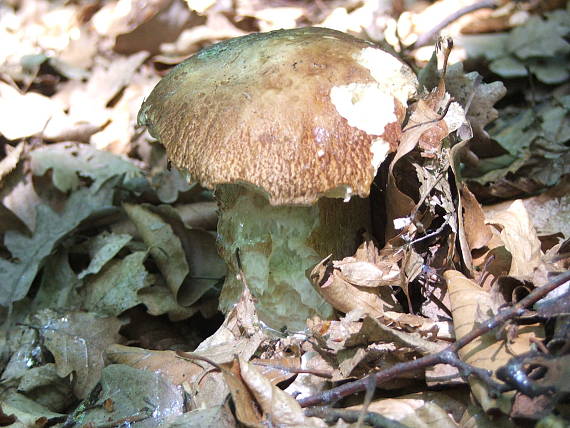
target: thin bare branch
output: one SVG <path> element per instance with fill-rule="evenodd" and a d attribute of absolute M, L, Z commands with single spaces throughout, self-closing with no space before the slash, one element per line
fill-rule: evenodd
<path fill-rule="evenodd" d="M 522 315 L 525 309 L 529 307 L 544 297 L 553 290 L 570 280 L 570 270 L 558 275 L 545 285 L 534 290 L 519 302 L 512 306 L 502 310 L 495 316 L 482 324 L 440 352 L 414 360 L 397 364 L 385 370 L 378 372 L 356 381 L 347 383 L 335 388 L 298 400 L 301 406 L 306 407 L 333 403 L 352 394 L 366 390 L 369 381 L 369 377 L 373 377 L 377 386 L 407 373 L 442 363 L 451 364 L 457 367 L 463 372 L 479 376 L 483 381 L 492 386 L 497 383 L 492 381 L 486 371 L 473 367 L 468 370 L 467 366 L 464 362 L 458 363 L 457 351 L 476 339 L 515 317 Z M 501 388 L 497 388 L 496 392 L 500 392 Z"/>

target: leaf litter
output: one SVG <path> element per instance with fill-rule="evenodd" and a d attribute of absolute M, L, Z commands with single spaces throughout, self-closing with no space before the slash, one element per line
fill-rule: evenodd
<path fill-rule="evenodd" d="M 487 426 L 512 426 L 515 420 L 538 423 L 567 421 L 568 287 L 552 292 L 532 308 L 478 336 L 449 357 L 445 350 L 550 283 L 555 274 L 568 270 L 567 186 L 568 144 L 568 10 L 560 6 L 506 5 L 465 15 L 444 30 L 460 45 L 452 49 L 444 37 L 435 56 L 433 46 L 415 47 L 414 42 L 434 25 L 434 16 L 460 8 L 448 0 L 404 10 L 401 5 L 343 1 L 309 3 L 156 1 L 143 5 L 135 0 L 59 3 L 25 0 L 0 4 L 0 34 L 6 42 L 0 57 L 0 315 L 4 324 L 0 341 L 3 390 L 0 394 L 2 426 L 228 426 L 318 426 L 359 424 L 363 426 Z M 356 34 L 404 53 L 420 71 L 421 95 L 413 101 L 396 154 L 383 167 L 377 181 L 386 217 L 365 234 L 355 254 L 342 260 L 325 259 L 308 274 L 317 290 L 337 311 L 336 319 L 310 319 L 302 332 L 274 331 L 258 321 L 246 277 L 243 297 L 225 317 L 217 312 L 217 298 L 226 269 L 215 250 L 216 207 L 210 192 L 168 168 L 164 151 L 134 124 L 138 107 L 165 70 L 209 43 L 257 31 L 320 24 Z M 336 407 L 302 409 L 322 392 Z M 370 384 L 366 375 L 396 372 L 389 382 Z M 405 364 L 446 355 L 436 363 L 409 370 Z M 555 327 L 544 330 L 544 318 Z"/>

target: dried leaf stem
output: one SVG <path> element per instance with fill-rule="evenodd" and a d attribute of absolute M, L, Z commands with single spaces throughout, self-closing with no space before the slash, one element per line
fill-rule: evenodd
<path fill-rule="evenodd" d="M 535 303 L 556 288 L 570 280 L 570 270 L 558 275 L 542 287 L 535 289 L 519 302 L 510 307 L 503 309 L 495 316 L 482 324 L 440 352 L 422 357 L 415 360 L 397 364 L 390 368 L 370 375 L 366 377 L 299 400 L 300 406 L 305 407 L 329 404 L 337 401 L 352 394 L 366 390 L 369 378 L 373 376 L 376 386 L 380 385 L 405 373 L 428 367 L 437 364 L 450 364 L 458 368 L 463 375 L 476 375 L 493 389 L 498 392 L 505 387 L 492 380 L 488 371 L 473 367 L 461 361 L 457 355 L 457 351 L 479 337 L 498 327 L 508 320 L 522 315 L 525 309 Z"/>

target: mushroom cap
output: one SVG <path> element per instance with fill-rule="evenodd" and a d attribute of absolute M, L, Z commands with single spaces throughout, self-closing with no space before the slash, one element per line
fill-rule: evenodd
<path fill-rule="evenodd" d="M 139 112 L 138 122 L 165 146 L 169 158 L 177 167 L 185 169 L 205 187 L 213 188 L 223 183 L 237 183 L 255 187 L 266 196 L 271 204 L 312 204 L 322 196 L 350 198 L 353 193 L 366 198 L 377 169 L 388 153 L 396 149 L 408 99 L 416 93 L 417 80 L 411 69 L 400 60 L 371 43 L 331 29 L 309 27 L 253 34 L 217 43 L 204 49 L 177 66 L 157 84 Z"/>

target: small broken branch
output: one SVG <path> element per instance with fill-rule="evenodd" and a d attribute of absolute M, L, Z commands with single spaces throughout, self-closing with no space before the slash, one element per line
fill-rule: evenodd
<path fill-rule="evenodd" d="M 317 417 L 323 419 L 330 424 L 335 424 L 339 419 L 343 419 L 346 423 L 354 423 L 358 421 L 361 414 L 361 412 L 356 410 L 350 410 L 322 407 L 314 407 L 305 410 L 304 414 L 308 417 Z M 407 426 L 395 421 L 387 418 L 375 412 L 366 412 L 363 421 L 366 425 L 378 428 L 404 428 Z"/>
<path fill-rule="evenodd" d="M 481 9 L 495 9 L 498 5 L 498 0 L 483 0 L 464 7 L 449 15 L 428 31 L 419 36 L 415 43 L 408 47 L 408 49 L 415 49 L 427 45 L 441 30 L 460 18 L 465 15 Z"/>
<path fill-rule="evenodd" d="M 522 315 L 525 309 L 544 297 L 550 292 L 570 280 L 570 270 L 558 275 L 542 287 L 535 289 L 519 302 L 510 307 L 503 309 L 496 315 L 473 330 L 469 333 L 441 351 L 437 353 L 419 358 L 415 360 L 397 364 L 385 370 L 378 372 L 356 381 L 347 383 L 332 389 L 299 400 L 300 406 L 305 407 L 329 404 L 337 401 L 352 394 L 366 390 L 370 376 L 374 379 L 376 386 L 380 385 L 405 373 L 422 369 L 438 364 L 451 364 L 458 368 L 462 374 L 474 374 L 491 387 L 491 391 L 499 392 L 504 388 L 489 377 L 487 370 L 472 367 L 461 361 L 457 355 L 457 351 L 479 337 L 498 327 L 508 320 Z"/>
<path fill-rule="evenodd" d="M 251 361 L 253 365 L 258 366 L 264 367 L 272 369 L 279 370 L 291 373 L 300 374 L 311 374 L 315 376 L 330 379 L 333 377 L 332 373 L 320 370 L 303 369 L 303 368 L 288 367 L 281 365 Z"/>

